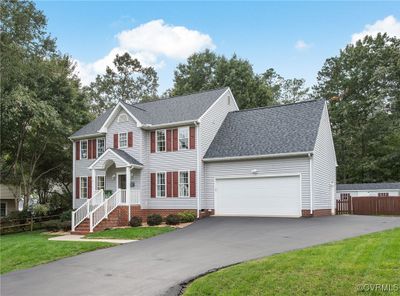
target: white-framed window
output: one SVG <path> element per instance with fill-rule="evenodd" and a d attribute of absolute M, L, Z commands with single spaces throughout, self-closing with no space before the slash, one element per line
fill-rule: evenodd
<path fill-rule="evenodd" d="M 7 214 L 7 204 L 5 202 L 1 202 L 0 205 L 0 217 L 5 217 Z"/>
<path fill-rule="evenodd" d="M 179 187 L 179 197 L 189 197 L 189 172 L 187 171 L 180 171 L 179 174 L 179 183 L 178 181 Z"/>
<path fill-rule="evenodd" d="M 157 152 L 162 152 L 166 151 L 166 130 L 157 130 L 156 132 L 156 136 Z"/>
<path fill-rule="evenodd" d="M 183 127 L 178 129 L 178 134 L 179 150 L 182 150 L 189 149 L 189 127 Z"/>
<path fill-rule="evenodd" d="M 119 137 L 119 143 L 118 147 L 121 148 L 126 148 L 128 145 L 128 140 L 127 133 L 120 133 L 118 139 Z"/>
<path fill-rule="evenodd" d="M 105 149 L 105 138 L 98 138 L 97 141 L 97 157 L 101 156 L 104 153 Z"/>
<path fill-rule="evenodd" d="M 80 141 L 80 158 L 83 159 L 87 159 L 88 157 L 88 142 L 87 140 L 84 140 Z"/>
<path fill-rule="evenodd" d="M 80 198 L 87 198 L 88 196 L 88 178 L 86 177 L 81 177 L 80 180 Z"/>
<path fill-rule="evenodd" d="M 128 121 L 128 117 L 127 114 L 123 113 L 121 113 L 118 117 L 117 121 L 120 122 L 124 122 Z"/>
<path fill-rule="evenodd" d="M 166 183 L 165 172 L 158 172 L 157 175 L 156 179 L 156 183 L 157 197 L 165 197 L 166 195 Z"/>
<path fill-rule="evenodd" d="M 96 189 L 99 190 L 104 190 L 105 188 L 105 176 L 97 176 Z"/>

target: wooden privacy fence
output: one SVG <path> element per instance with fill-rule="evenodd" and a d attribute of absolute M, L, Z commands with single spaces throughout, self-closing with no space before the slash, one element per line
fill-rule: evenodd
<path fill-rule="evenodd" d="M 336 214 L 344 214 L 367 215 L 400 215 L 400 196 L 391 196 L 383 197 L 370 196 L 366 197 L 351 197 L 347 200 L 336 200 Z"/>

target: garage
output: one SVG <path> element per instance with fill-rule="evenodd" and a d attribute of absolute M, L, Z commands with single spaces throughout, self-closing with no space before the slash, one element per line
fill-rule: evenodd
<path fill-rule="evenodd" d="M 300 175 L 291 175 L 289 176 L 266 176 L 223 178 L 217 178 L 215 181 L 215 215 L 221 215 L 252 216 L 274 216 L 297 217 L 301 217 L 301 198 Z"/>

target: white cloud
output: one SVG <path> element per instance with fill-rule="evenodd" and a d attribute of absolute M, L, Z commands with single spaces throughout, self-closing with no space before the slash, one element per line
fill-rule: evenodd
<path fill-rule="evenodd" d="M 213 50 L 215 47 L 210 36 L 195 30 L 191 30 L 182 26 L 174 26 L 166 24 L 163 20 L 154 20 L 130 30 L 126 30 L 121 32 L 116 35 L 118 46 L 114 48 L 104 57 L 92 63 L 85 63 L 81 61 L 76 61 L 77 66 L 76 70 L 85 86 L 95 79 L 96 75 L 104 72 L 107 66 L 112 66 L 112 62 L 116 54 L 121 54 L 128 52 L 145 66 L 152 66 L 156 68 L 161 68 L 166 63 L 165 59 L 169 59 L 180 60 L 185 59 L 192 54 L 208 48 Z"/>
<path fill-rule="evenodd" d="M 374 24 L 369 24 L 365 25 L 364 29 L 362 32 L 356 33 L 352 35 L 352 43 L 356 43 L 359 40 L 364 38 L 365 36 L 370 35 L 375 36 L 379 33 L 386 33 L 390 36 L 396 37 L 400 37 L 400 22 L 393 16 L 391 15 L 381 20 L 376 21 Z"/>
<path fill-rule="evenodd" d="M 307 43 L 303 40 L 298 40 L 295 44 L 294 48 L 295 47 L 298 50 L 305 50 L 311 47 L 313 45 L 308 43 Z"/>

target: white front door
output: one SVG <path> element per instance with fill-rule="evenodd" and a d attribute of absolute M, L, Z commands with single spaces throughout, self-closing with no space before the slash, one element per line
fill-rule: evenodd
<path fill-rule="evenodd" d="M 258 177 L 216 179 L 215 186 L 215 215 L 221 215 L 254 216 L 276 216 L 301 217 L 301 199 L 300 176 Z"/>

